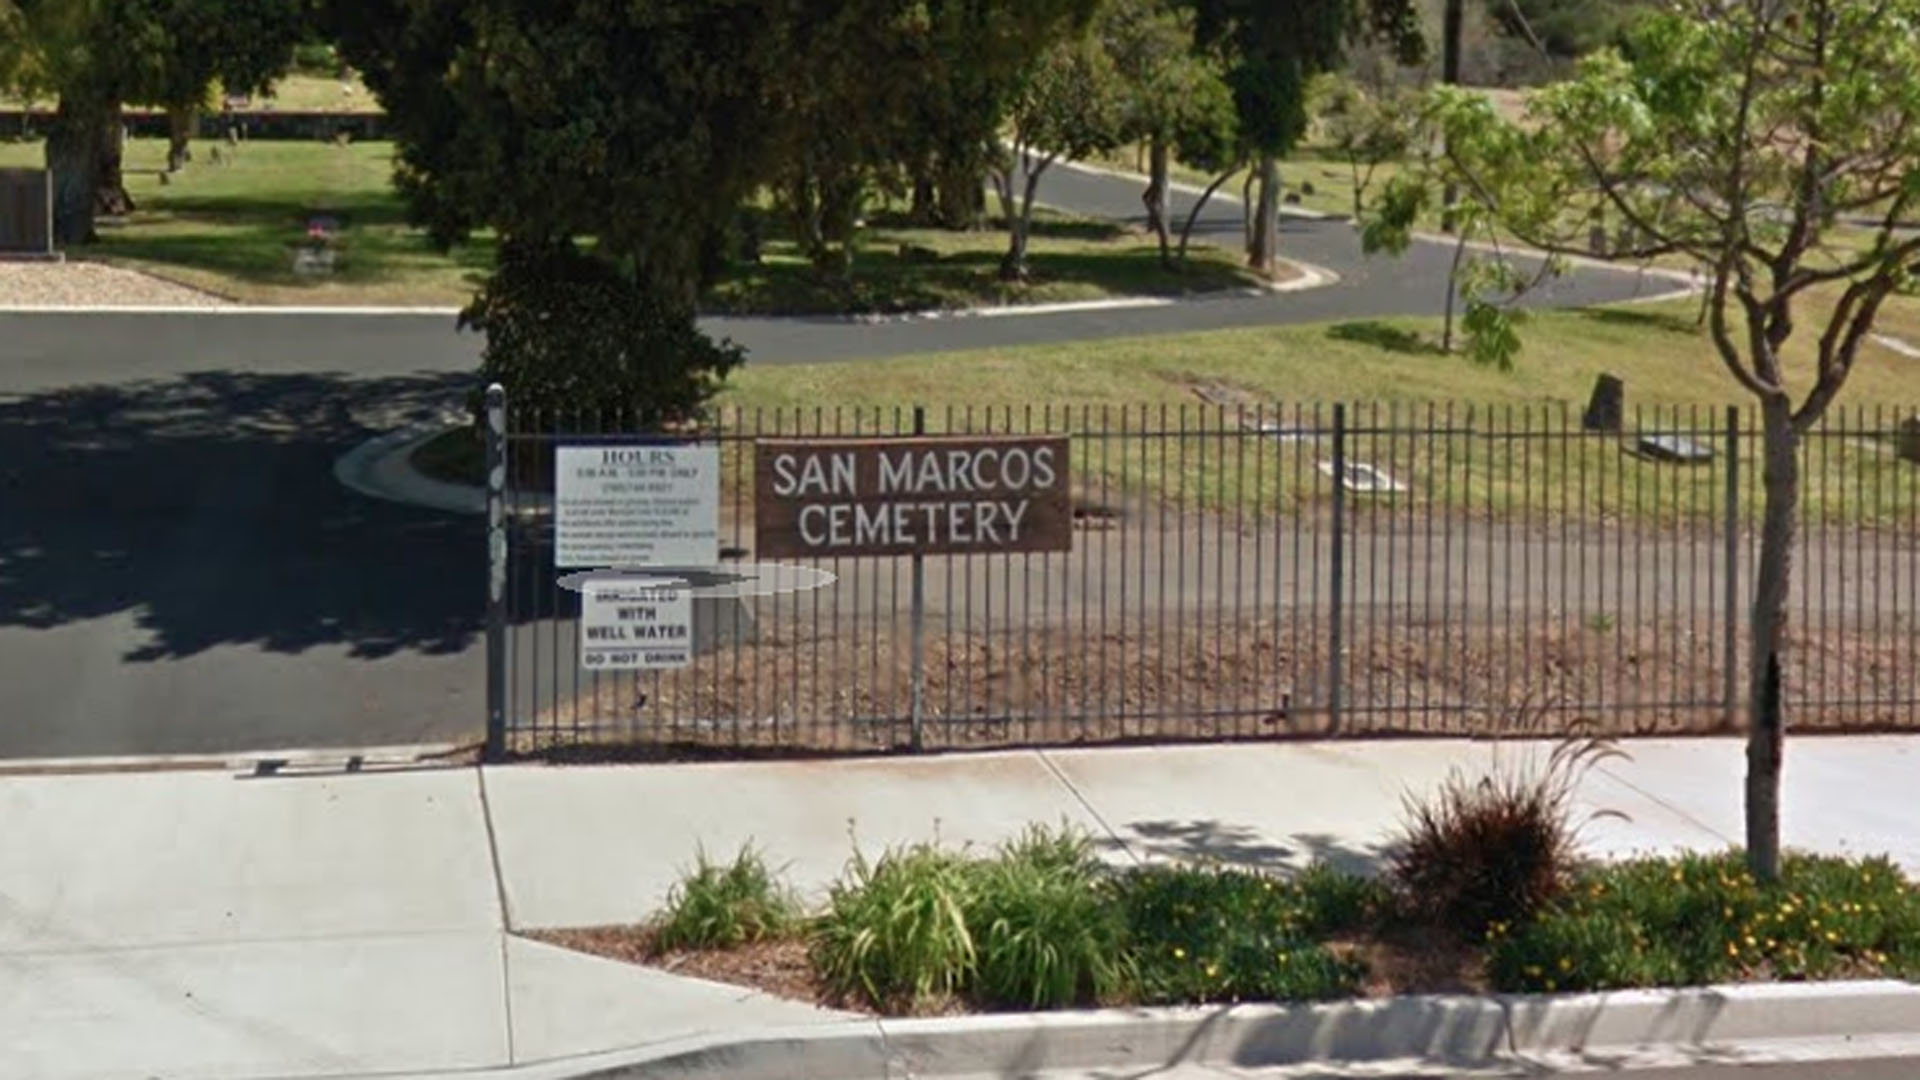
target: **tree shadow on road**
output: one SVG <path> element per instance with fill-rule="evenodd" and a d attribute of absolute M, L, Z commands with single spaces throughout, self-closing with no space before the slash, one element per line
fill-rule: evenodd
<path fill-rule="evenodd" d="M 472 376 L 440 374 L 378 379 L 217 371 L 143 383 L 64 389 L 0 402 L 0 627 L 48 628 L 132 611 L 149 638 L 121 658 L 139 663 L 191 656 L 222 645 L 249 645 L 280 654 L 343 643 L 355 658 L 374 659 L 406 650 L 442 655 L 464 651 L 482 628 L 485 543 L 479 519 L 382 502 L 347 490 L 332 475 L 336 457 L 377 432 L 355 418 L 373 412 L 406 416 L 458 402 Z"/>

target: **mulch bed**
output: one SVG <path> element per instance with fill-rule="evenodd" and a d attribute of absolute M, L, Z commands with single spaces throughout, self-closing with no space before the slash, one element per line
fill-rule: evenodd
<path fill-rule="evenodd" d="M 591 928 L 519 932 L 522 937 L 604 958 L 650 967 L 664 972 L 749 988 L 787 999 L 818 1004 L 824 1007 L 876 1015 L 859 1003 L 838 1001 L 818 981 L 809 962 L 806 942 L 796 939 L 757 943 L 730 950 L 696 951 L 659 950 L 652 929 L 644 926 L 611 926 Z"/>
<path fill-rule="evenodd" d="M 577 929 L 520 932 L 520 936 L 600 957 L 759 991 L 778 997 L 871 1016 L 881 1015 L 863 1002 L 837 999 L 814 977 L 804 940 L 766 942 L 720 951 L 662 951 L 656 948 L 652 929 L 642 926 L 613 926 Z M 1364 957 L 1370 971 L 1361 996 L 1376 1000 L 1411 993 L 1481 994 L 1491 990 L 1479 951 L 1429 931 L 1397 929 L 1376 937 L 1334 939 L 1327 946 L 1337 953 Z M 960 1015 L 975 1011 L 958 1002 L 947 1002 L 921 1010 L 916 1015 Z"/>

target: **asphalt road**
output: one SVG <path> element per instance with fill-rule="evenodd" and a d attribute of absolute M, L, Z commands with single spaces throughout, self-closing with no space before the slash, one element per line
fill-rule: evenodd
<path fill-rule="evenodd" d="M 456 401 L 470 384 L 479 344 L 444 315 L 126 314 L 0 314 L 0 685 L 5 687 L 0 757 L 235 752 L 309 746 L 372 746 L 473 738 L 481 724 L 482 543 L 478 520 L 379 502 L 344 491 L 330 474 L 334 458 L 366 438 Z M 1064 340 L 1438 311 L 1449 249 L 1419 244 L 1401 261 L 1366 261 L 1346 224 L 1288 219 L 1282 250 L 1341 274 L 1339 286 L 1289 295 L 1227 298 L 1134 311 L 857 325 L 835 320 L 715 319 L 711 328 L 750 347 L 752 363 L 795 363 Z M 1138 182 L 1057 170 L 1042 198 L 1080 211 L 1138 218 Z M 1628 273 L 1584 271 L 1541 294 L 1539 302 L 1567 304 L 1616 300 L 1669 287 Z M 1223 202 L 1203 219 L 1205 231 L 1238 231 L 1239 208 Z"/>

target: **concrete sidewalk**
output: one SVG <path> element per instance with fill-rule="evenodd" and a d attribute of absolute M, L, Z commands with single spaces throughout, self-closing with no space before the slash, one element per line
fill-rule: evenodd
<path fill-rule="evenodd" d="M 1318 856 L 1356 867 L 1376 864 L 1398 820 L 1402 792 L 1427 790 L 1451 769 L 1545 754 L 1545 748 L 1446 741 L 1197 746 L 1013 752 L 937 758 L 666 766 L 469 769 L 275 777 L 189 772 L 0 778 L 0 1075 L 21 1080 L 305 1077 L 495 1069 L 718 1034 L 829 1023 L 843 1016 L 749 992 L 591 958 L 512 937 L 508 931 L 640 921 L 701 849 L 722 857 L 750 839 L 812 896 L 842 871 L 855 837 L 866 852 L 920 839 L 991 845 L 1033 823 L 1074 822 L 1094 834 L 1117 863 L 1200 856 L 1269 867 L 1297 867 Z M 1633 742 L 1630 761 L 1605 764 L 1581 788 L 1581 809 L 1626 813 L 1592 822 L 1586 835 L 1595 854 L 1725 847 L 1740 835 L 1741 746 L 1730 739 Z M 1920 768 L 1920 737 L 1804 738 L 1789 743 L 1784 812 L 1789 845 L 1835 852 L 1888 854 L 1920 872 L 1910 792 Z"/>

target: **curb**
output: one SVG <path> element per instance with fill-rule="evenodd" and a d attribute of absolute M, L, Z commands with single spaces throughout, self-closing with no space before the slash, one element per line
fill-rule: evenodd
<path fill-rule="evenodd" d="M 1870 336 L 1874 342 L 1894 352 L 1911 359 L 1920 360 L 1920 348 L 1900 339 L 1887 335 L 1875 334 Z"/>
<path fill-rule="evenodd" d="M 456 513 L 483 515 L 486 511 L 486 492 L 479 487 L 446 483 L 425 476 L 412 466 L 410 456 L 418 446 L 443 433 L 463 417 L 445 416 L 435 420 L 418 422 L 361 443 L 335 460 L 333 471 L 337 481 L 351 490 L 373 498 Z"/>
<path fill-rule="evenodd" d="M 233 753 L 179 754 L 44 758 L 0 760 L 0 779 L 46 776 L 69 776 L 147 772 L 203 771 L 287 773 L 308 769 L 338 769 L 378 771 L 456 757 L 466 748 L 456 744 L 431 743 L 378 746 L 323 748 L 279 748 Z"/>
<path fill-rule="evenodd" d="M 1240 1068 L 1331 1067 L 1497 1068 L 1549 1063 L 1573 1071 L 1713 1062 L 1723 1064 L 1920 1054 L 1920 986 L 1885 979 L 1871 982 L 1749 985 L 1553 996 L 1407 996 L 1384 1000 L 1289 1006 L 1261 1005 L 973 1016 L 949 1019 L 862 1020 L 764 1031 L 749 1036 L 701 1035 L 625 1052 L 551 1061 L 476 1075 L 545 1080 L 709 1080 L 842 1080 L 954 1076 L 1026 1076 L 1055 1070 L 1162 1069 L 1185 1064 Z"/>
<path fill-rule="evenodd" d="M 1088 174 L 1128 180 L 1147 181 L 1149 177 L 1135 171 L 1076 161 L 1056 161 L 1053 167 L 1063 168 Z M 1283 203 L 1280 208 L 1281 216 L 1310 220 L 1335 221 L 1348 219 L 1349 215 L 1335 214 L 1305 209 Z M 1168 189 L 1197 197 L 1206 194 L 1206 189 L 1201 186 L 1170 179 Z M 1230 194 L 1224 185 L 1215 191 L 1210 201 L 1224 201 L 1238 205 L 1242 201 L 1239 196 Z"/>

